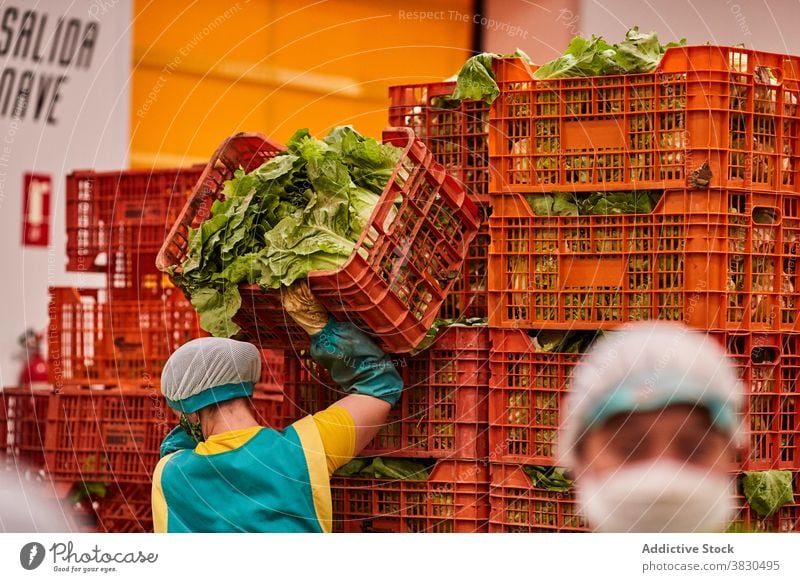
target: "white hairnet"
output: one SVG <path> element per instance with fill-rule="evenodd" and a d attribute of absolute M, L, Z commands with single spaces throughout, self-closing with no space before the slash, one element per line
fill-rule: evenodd
<path fill-rule="evenodd" d="M 170 357 L 163 368 L 161 378 L 161 390 L 171 406 L 183 412 L 194 412 L 206 406 L 234 398 L 252 395 L 254 383 L 259 380 L 261 369 L 260 351 L 252 344 L 231 339 L 207 337 L 193 340 L 178 348 Z"/>
<path fill-rule="evenodd" d="M 600 425 L 615 413 L 656 410 L 672 404 L 686 403 L 701 405 L 709 410 L 715 426 L 740 440 L 739 417 L 744 390 L 722 348 L 713 337 L 692 330 L 681 324 L 649 321 L 627 325 L 598 340 L 575 370 L 571 392 L 566 399 L 559 440 L 560 463 L 568 467 L 575 467 L 573 447 L 589 428 Z"/>

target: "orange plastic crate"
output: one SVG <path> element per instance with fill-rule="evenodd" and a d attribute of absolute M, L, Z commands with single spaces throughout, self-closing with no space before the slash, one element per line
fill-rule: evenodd
<path fill-rule="evenodd" d="M 101 390 L 67 388 L 51 396 L 48 409 L 45 448 L 46 469 L 54 480 L 69 482 L 139 483 L 149 484 L 159 457 L 159 448 L 164 437 L 176 424 L 176 418 L 158 391 L 145 389 L 123 390 L 116 388 Z"/>
<path fill-rule="evenodd" d="M 199 326 L 197 315 L 190 303 L 178 292 L 159 300 L 109 300 L 103 290 L 64 288 L 51 288 L 50 319 L 48 338 L 48 351 L 50 380 L 58 390 L 65 385 L 110 385 L 127 387 L 138 386 L 159 388 L 162 367 L 171 353 L 186 341 L 204 335 Z"/>
<path fill-rule="evenodd" d="M 489 330 L 482 327 L 451 326 L 442 331 L 433 346 L 416 356 L 398 359 L 395 364 L 404 381 L 404 389 L 400 401 L 393 409 L 386 424 L 375 438 L 363 451 L 362 455 L 393 457 L 468 459 L 482 458 L 488 454 L 487 420 L 488 416 L 489 352 Z M 287 352 L 285 394 L 289 416 L 287 423 L 326 408 L 345 395 L 324 370 L 307 355 Z"/>
<path fill-rule="evenodd" d="M 536 352 L 531 339 L 525 331 L 491 330 L 489 425 L 489 446 L 499 461 L 532 464 L 553 465 L 556 461 L 556 447 L 564 396 L 570 387 L 575 366 L 579 364 L 581 354 L 549 353 Z M 715 338 L 725 347 L 738 374 L 749 390 L 742 416 L 743 428 L 748 436 L 747 446 L 741 452 L 740 467 L 746 470 L 785 469 L 800 470 L 800 395 L 794 386 L 800 370 L 798 335 L 715 334 Z"/>
<path fill-rule="evenodd" d="M 470 245 L 468 253 L 460 273 L 450 293 L 445 299 L 440 310 L 440 317 L 444 319 L 457 320 L 461 318 L 488 318 L 488 253 L 490 242 L 487 207 L 482 207 L 481 211 L 482 221 L 477 235 Z"/>
<path fill-rule="evenodd" d="M 5 461 L 26 470 L 40 470 L 44 465 L 44 439 L 49 398 L 52 393 L 51 389 L 7 388 L 0 391 L 0 399 L 2 403 L 0 410 L 0 454 L 5 453 Z"/>
<path fill-rule="evenodd" d="M 96 531 L 100 533 L 153 533 L 153 522 L 151 502 L 151 484 L 114 484 L 109 486 L 106 496 L 99 500 L 96 510 L 97 520 Z"/>
<path fill-rule="evenodd" d="M 491 509 L 489 524 L 489 531 L 493 533 L 528 533 L 583 532 L 590 531 L 586 522 L 578 513 L 577 505 L 573 492 L 556 492 L 534 487 L 531 479 L 524 471 L 521 465 L 496 463 L 492 463 L 490 467 L 491 484 L 489 494 Z"/>
<path fill-rule="evenodd" d="M 389 88 L 389 123 L 395 127 L 410 127 L 444 167 L 446 171 L 458 181 L 475 201 L 481 204 L 488 203 L 489 166 L 488 149 L 489 105 L 482 101 L 468 100 L 448 103 L 446 97 L 452 94 L 456 87 L 456 82 L 435 83 L 395 86 Z"/>
<path fill-rule="evenodd" d="M 477 210 L 454 179 L 448 176 L 419 139 L 408 128 L 388 128 L 384 133 L 384 142 L 404 148 L 402 157 L 351 257 L 343 267 L 334 271 L 317 271 L 309 274 L 308 282 L 312 291 L 334 317 L 353 320 L 372 331 L 388 352 L 408 352 L 421 341 L 437 316 L 440 306 L 451 289 L 478 228 Z M 222 196 L 223 184 L 239 166 L 250 172 L 277 152 L 277 146 L 259 134 L 240 134 L 227 139 L 215 153 L 194 194 L 171 231 L 158 257 L 158 266 L 162 271 L 178 270 L 186 255 L 189 227 L 196 227 L 207 218 L 211 203 Z M 242 328 L 241 337 L 266 348 L 307 347 L 309 337 L 285 315 L 280 302 L 280 290 L 265 291 L 255 286 L 242 286 L 242 306 L 235 319 Z M 400 208 L 395 211 L 395 201 L 402 200 Z"/>
<path fill-rule="evenodd" d="M 105 272 L 110 262 L 110 257 L 124 240 L 125 245 L 132 245 L 136 252 L 156 255 L 170 227 L 180 212 L 205 167 L 201 165 L 186 168 L 100 172 L 89 170 L 74 171 L 66 177 L 67 270 Z"/>
<path fill-rule="evenodd" d="M 475 461 L 440 461 L 433 467 L 427 480 L 423 481 L 338 477 L 334 476 L 331 480 L 333 508 L 333 531 L 338 532 L 451 533 L 474 533 L 487 531 L 487 523 L 489 516 L 489 478 L 487 464 Z"/>
<path fill-rule="evenodd" d="M 608 329 L 630 320 L 677 320 L 703 330 L 800 331 L 800 302 L 797 257 L 800 246 L 800 195 L 788 193 L 766 193 L 719 190 L 667 190 L 652 214 L 583 216 L 536 216 L 522 194 L 495 196 L 490 222 L 489 275 L 489 322 L 492 327 L 546 329 Z"/>
<path fill-rule="evenodd" d="M 533 79 L 534 69 L 520 58 L 496 59 L 494 67 L 500 93 L 490 112 L 489 152 L 492 170 L 489 192 L 578 191 L 689 188 L 694 174 L 708 164 L 711 187 L 798 191 L 798 155 L 800 58 L 730 47 L 696 46 L 668 49 L 654 73 L 541 80 Z"/>

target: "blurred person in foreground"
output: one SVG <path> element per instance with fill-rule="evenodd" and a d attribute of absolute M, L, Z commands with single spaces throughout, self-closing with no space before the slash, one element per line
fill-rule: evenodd
<path fill-rule="evenodd" d="M 0 533 L 65 533 L 77 531 L 77 527 L 68 508 L 60 503 L 53 491 L 49 491 L 49 484 L 41 483 L 30 478 L 31 471 L 26 470 L 24 466 L 16 464 L 13 458 L 6 458 L 0 455 Z"/>
<path fill-rule="evenodd" d="M 593 529 L 600 532 L 722 532 L 733 516 L 735 484 L 731 469 L 740 437 L 739 412 L 744 392 L 720 345 L 711 337 L 678 324 L 643 322 L 624 327 L 599 339 L 575 370 L 572 394 L 567 398 L 565 416 L 560 435 L 560 462 L 574 474 L 579 508 Z"/>
<path fill-rule="evenodd" d="M 260 376 L 260 353 L 251 343 L 219 338 L 202 338 L 186 343 L 171 355 L 162 370 L 161 389 L 169 405 L 181 415 L 181 424 L 165 438 L 153 480 L 152 502 L 155 532 L 327 532 L 331 531 L 332 507 L 329 479 L 335 470 L 355 457 L 376 435 L 401 393 L 402 381 L 390 360 L 371 339 L 350 323 L 334 321 L 313 296 L 304 280 L 283 292 L 284 310 L 311 335 L 311 356 L 330 372 L 331 378 L 349 394 L 325 410 L 303 418 L 281 431 L 260 426 L 254 416 L 249 399 Z"/>

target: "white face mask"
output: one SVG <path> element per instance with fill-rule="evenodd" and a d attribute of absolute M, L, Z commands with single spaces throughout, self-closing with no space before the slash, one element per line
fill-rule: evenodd
<path fill-rule="evenodd" d="M 729 476 L 668 459 L 632 464 L 598 476 L 583 476 L 578 481 L 577 498 L 583 514 L 595 530 L 601 532 L 637 532 L 641 533 L 664 532 L 678 533 L 697 532 L 721 532 L 733 517 L 734 481 Z"/>

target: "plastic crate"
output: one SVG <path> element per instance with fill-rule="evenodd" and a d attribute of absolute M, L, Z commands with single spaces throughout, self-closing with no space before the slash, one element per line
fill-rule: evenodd
<path fill-rule="evenodd" d="M 439 461 L 432 469 L 426 481 L 333 477 L 331 481 L 334 532 L 452 533 L 474 533 L 486 531 L 489 514 L 488 491 L 488 468 L 484 463 L 473 461 Z"/>
<path fill-rule="evenodd" d="M 151 502 L 151 486 L 147 484 L 114 484 L 109 487 L 105 497 L 99 500 L 96 510 L 97 520 L 96 531 L 102 533 L 153 533 L 153 520 Z"/>
<path fill-rule="evenodd" d="M 285 356 L 283 350 L 271 349 L 261 349 L 261 376 L 257 384 L 257 389 L 267 392 L 273 392 L 282 393 L 285 380 L 284 368 L 285 364 Z"/>
<path fill-rule="evenodd" d="M 450 101 L 446 98 L 456 89 L 456 82 L 435 83 L 395 86 L 389 88 L 389 123 L 394 126 L 411 128 L 449 173 L 460 183 L 477 203 L 488 204 L 489 165 L 488 156 L 489 105 L 483 101 L 467 100 L 459 102 Z"/>
<path fill-rule="evenodd" d="M 45 448 L 46 469 L 54 480 L 70 482 L 112 482 L 149 484 L 159 457 L 159 447 L 164 437 L 176 425 L 176 417 L 157 390 L 126 390 L 116 389 L 96 390 L 77 388 L 65 388 L 62 392 L 51 395 L 48 409 Z"/>
<path fill-rule="evenodd" d="M 537 352 L 526 331 L 491 330 L 489 421 L 489 446 L 498 461 L 531 464 L 553 465 L 556 461 L 557 436 L 561 420 L 562 401 L 570 386 L 574 369 L 579 363 L 582 354 Z M 715 339 L 726 348 L 732 364 L 749 390 L 742 416 L 743 429 L 749 438 L 736 467 L 746 470 L 800 469 L 800 394 L 795 387 L 800 372 L 799 336 L 790 335 L 736 334 L 714 334 Z"/>
<path fill-rule="evenodd" d="M 488 416 L 489 354 L 489 330 L 483 327 L 452 326 L 442 331 L 434 344 L 419 355 L 397 360 L 395 364 L 404 381 L 404 389 L 400 401 L 393 409 L 386 424 L 372 442 L 362 451 L 362 455 L 393 457 L 467 459 L 481 458 L 488 454 L 487 420 Z M 288 412 L 287 424 L 303 416 L 323 410 L 345 395 L 325 371 L 306 354 L 287 353 L 285 390 Z"/>
<path fill-rule="evenodd" d="M 257 386 L 251 401 L 255 417 L 260 425 L 269 427 L 278 430 L 285 428 L 284 396 L 280 391 L 272 391 L 264 390 L 261 386 Z"/>
<path fill-rule="evenodd" d="M 457 320 L 461 318 L 488 318 L 488 254 L 490 242 L 488 221 L 489 207 L 481 207 L 481 225 L 477 235 L 470 245 L 468 255 L 465 260 L 460 275 L 457 279 L 450 293 L 445 299 L 440 310 L 441 319 Z"/>
<path fill-rule="evenodd" d="M 728 334 L 724 339 L 727 351 L 737 371 L 749 390 L 744 411 L 743 427 L 749 437 L 742 465 L 744 470 L 766 470 L 771 469 L 800 470 L 800 393 L 797 389 L 797 383 L 800 376 L 800 335 L 746 335 Z"/>
<path fill-rule="evenodd" d="M 794 473 L 793 482 L 794 502 L 779 509 L 777 516 L 775 527 L 777 532 L 800 532 L 800 471 Z"/>
<path fill-rule="evenodd" d="M 541 533 L 564 532 L 588 532 L 589 528 L 584 518 L 578 514 L 577 503 L 572 492 L 556 492 L 534 487 L 531 479 L 521 465 L 512 464 L 492 463 L 490 467 L 491 484 L 489 494 L 491 509 L 489 524 L 489 531 L 493 533 Z"/>
<path fill-rule="evenodd" d="M 478 228 L 477 210 L 453 178 L 448 176 L 419 139 L 407 128 L 387 128 L 383 141 L 405 149 L 396 169 L 352 255 L 343 267 L 334 271 L 318 271 L 309 273 L 308 282 L 313 293 L 335 318 L 354 320 L 374 333 L 387 352 L 408 352 L 421 341 L 432 324 L 444 299 L 451 289 Z M 277 151 L 277 146 L 259 134 L 240 134 L 226 140 L 215 153 L 196 191 L 167 238 L 158 257 L 158 266 L 163 272 L 178 271 L 186 255 L 188 230 L 208 217 L 211 202 L 222 197 L 222 185 L 239 166 L 250 172 Z M 280 290 L 264 291 L 256 286 L 243 286 L 242 306 L 235 319 L 242 328 L 241 337 L 266 348 L 306 347 L 309 337 L 285 315 L 280 302 Z M 399 209 L 395 209 L 395 202 L 402 199 Z"/>
<path fill-rule="evenodd" d="M 131 300 L 146 301 L 159 300 L 166 294 L 176 294 L 174 286 L 167 276 L 156 268 L 156 253 L 140 253 L 130 244 L 121 244 L 110 253 L 110 263 L 106 272 L 106 288 L 110 300 Z"/>
<path fill-rule="evenodd" d="M 745 192 L 722 190 L 667 190 L 651 214 L 579 216 L 535 216 L 526 198 L 518 193 L 494 197 L 490 221 L 489 276 L 489 322 L 492 327 L 546 329 L 609 329 L 631 320 L 678 320 L 703 330 L 800 332 L 800 302 L 797 260 L 800 247 L 800 198 L 797 194 Z"/>
<path fill-rule="evenodd" d="M 582 354 L 542 353 L 535 350 L 532 340 L 525 331 L 491 330 L 489 417 L 489 445 L 494 460 L 510 463 L 549 465 L 555 464 L 557 436 L 560 425 L 563 396 L 571 384 L 571 374 Z"/>
<path fill-rule="evenodd" d="M 690 187 L 697 177 L 707 178 L 710 187 L 798 191 L 798 111 L 800 58 L 730 47 L 696 46 L 667 49 L 654 73 L 541 80 L 533 79 L 533 69 L 522 58 L 496 59 L 494 69 L 500 92 L 490 112 L 489 154 L 493 170 L 489 191 L 501 192 L 625 190 Z M 711 174 L 707 176 L 695 176 L 706 163 Z"/>
<path fill-rule="evenodd" d="M 27 470 L 40 470 L 44 465 L 44 444 L 47 413 L 51 389 L 5 388 L 0 393 L 2 404 L 0 411 L 0 454 L 5 453 L 5 462 Z"/>
<path fill-rule="evenodd" d="M 105 272 L 110 262 L 110 256 L 123 240 L 127 246 L 132 244 L 136 252 L 156 255 L 170 227 L 180 212 L 205 167 L 201 165 L 188 168 L 102 172 L 87 170 L 75 171 L 66 177 L 67 270 Z"/>
<path fill-rule="evenodd" d="M 127 387 L 139 386 L 159 388 L 162 367 L 171 353 L 186 341 L 206 334 L 199 328 L 198 317 L 190 303 L 176 290 L 171 296 L 153 300 L 109 300 L 105 291 L 68 288 L 51 288 L 50 317 L 48 340 L 48 351 L 50 380 L 58 389 L 66 385 L 109 385 Z"/>

